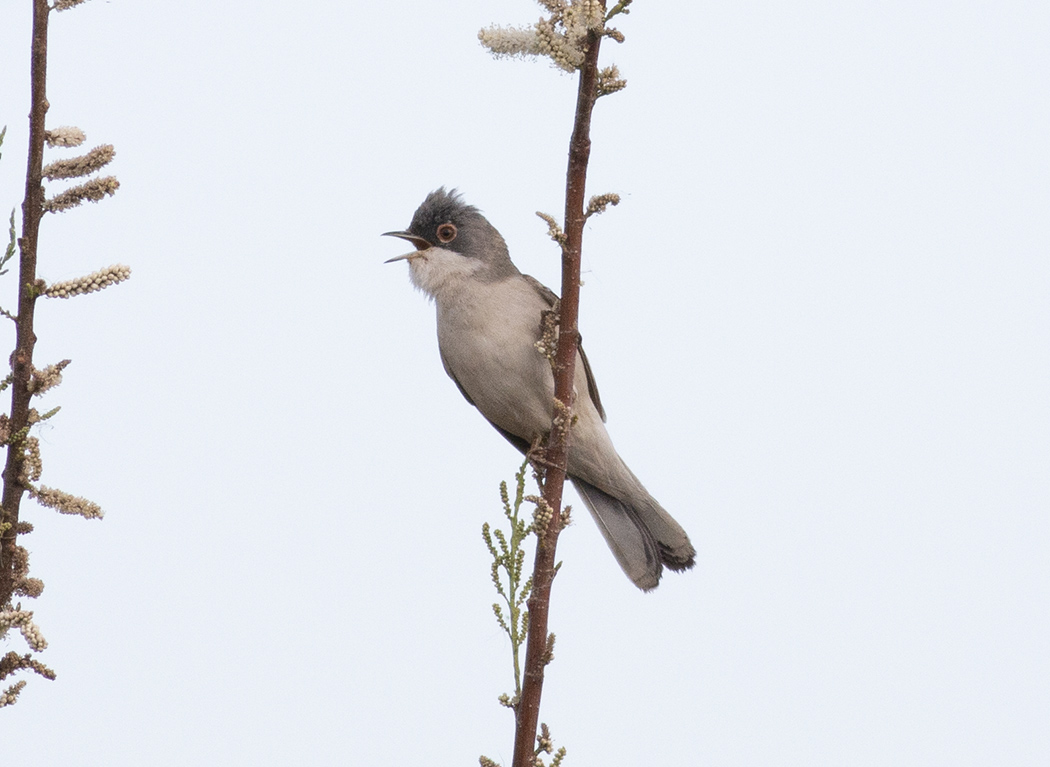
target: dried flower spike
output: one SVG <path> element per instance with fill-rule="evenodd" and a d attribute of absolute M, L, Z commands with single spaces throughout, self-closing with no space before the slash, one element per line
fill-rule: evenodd
<path fill-rule="evenodd" d="M 111 161 L 116 154 L 113 145 L 102 145 L 90 150 L 87 154 L 74 158 L 59 160 L 51 163 L 43 168 L 42 173 L 43 177 L 51 180 L 83 177 L 95 172 L 103 167 Z"/>
<path fill-rule="evenodd" d="M 67 365 L 72 361 L 67 359 L 55 364 L 49 365 L 43 370 L 33 369 L 28 386 L 29 391 L 35 395 L 39 395 L 56 386 L 62 382 L 62 372 Z"/>
<path fill-rule="evenodd" d="M 60 12 L 63 11 L 68 10 L 86 1 L 87 0 L 56 0 L 53 9 Z"/>
<path fill-rule="evenodd" d="M 554 217 L 538 210 L 535 214 L 548 224 L 548 236 L 554 241 L 564 246 L 566 242 L 566 235 Z"/>
<path fill-rule="evenodd" d="M 42 580 L 35 578 L 23 578 L 15 583 L 15 593 L 31 598 L 38 598 L 44 589 L 44 584 Z"/>
<path fill-rule="evenodd" d="M 44 664 L 36 660 L 29 654 L 20 655 L 12 650 L 0 658 L 0 679 L 5 679 L 13 673 L 25 669 L 32 670 L 44 677 L 52 680 L 56 678 L 55 672 Z"/>
<path fill-rule="evenodd" d="M 43 506 L 55 509 L 64 514 L 79 515 L 89 519 L 103 518 L 104 514 L 103 510 L 96 504 L 82 497 L 75 496 L 56 489 L 43 486 L 37 488 L 30 488 L 31 495 Z"/>
<path fill-rule="evenodd" d="M 4 707 L 12 705 L 16 702 L 19 695 L 22 690 L 26 685 L 26 680 L 21 680 L 9 687 L 0 696 L 0 707 Z"/>
<path fill-rule="evenodd" d="M 604 193 L 606 194 L 592 196 L 588 203 L 585 215 L 588 218 L 593 215 L 603 213 L 609 205 L 615 206 L 619 204 L 621 197 L 615 193 Z"/>
<path fill-rule="evenodd" d="M 60 212 L 80 205 L 85 201 L 98 202 L 106 196 L 113 196 L 119 187 L 119 182 L 114 176 L 108 176 L 91 180 L 60 193 L 54 197 L 47 200 L 43 203 L 43 211 L 48 212 Z"/>

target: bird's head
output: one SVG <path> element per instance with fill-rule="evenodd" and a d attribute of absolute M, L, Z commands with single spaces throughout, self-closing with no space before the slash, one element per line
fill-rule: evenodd
<path fill-rule="evenodd" d="M 450 279 L 469 277 L 485 281 L 502 279 L 518 272 L 510 260 L 505 241 L 499 233 L 485 218 L 476 207 L 466 204 L 455 190 L 446 191 L 443 187 L 430 193 L 416 211 L 407 230 L 388 232 L 383 236 L 395 236 L 411 243 L 417 250 L 386 261 L 409 260 L 412 280 L 421 290 L 435 297 L 442 286 Z"/>

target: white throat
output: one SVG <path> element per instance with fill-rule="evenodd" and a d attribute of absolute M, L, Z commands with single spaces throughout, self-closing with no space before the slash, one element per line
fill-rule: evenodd
<path fill-rule="evenodd" d="M 469 258 L 450 250 L 436 247 L 432 247 L 412 257 L 409 262 L 411 282 L 419 289 L 432 298 L 439 301 L 463 289 L 465 283 L 472 281 L 477 272 L 484 268 L 484 264 L 476 258 Z"/>

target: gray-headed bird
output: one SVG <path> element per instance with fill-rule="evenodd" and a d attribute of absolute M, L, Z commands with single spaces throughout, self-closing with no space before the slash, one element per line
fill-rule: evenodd
<path fill-rule="evenodd" d="M 522 274 L 511 261 L 504 239 L 476 208 L 442 188 L 429 194 L 416 211 L 408 230 L 385 233 L 411 242 L 417 250 L 390 260 L 408 260 L 412 283 L 436 302 L 439 352 L 446 371 L 462 393 L 503 436 L 525 454 L 550 430 L 554 408 L 554 379 L 548 360 L 535 348 L 542 335 L 542 314 L 554 306 L 557 295 L 530 276 Z M 664 565 L 677 572 L 694 566 L 695 550 L 683 528 L 654 499 L 618 455 L 604 425 L 605 415 L 591 369 L 581 344 L 575 365 L 575 422 L 570 429 L 567 474 L 593 516 L 622 569 L 639 588 L 650 591 L 658 585 Z"/>

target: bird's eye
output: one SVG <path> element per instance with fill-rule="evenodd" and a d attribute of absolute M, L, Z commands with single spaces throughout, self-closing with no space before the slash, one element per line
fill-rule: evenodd
<path fill-rule="evenodd" d="M 452 223 L 446 223 L 441 225 L 437 229 L 437 237 L 441 243 L 448 243 L 455 239 L 457 232 L 457 228 Z"/>

